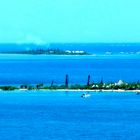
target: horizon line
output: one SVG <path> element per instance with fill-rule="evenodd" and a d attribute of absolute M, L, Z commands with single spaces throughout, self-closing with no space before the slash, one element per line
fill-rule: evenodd
<path fill-rule="evenodd" d="M 23 45 L 42 45 L 57 44 L 140 44 L 140 42 L 50 42 L 46 43 L 48 42 L 44 43 L 40 43 L 28 42 L 16 43 L 18 42 L 0 42 L 0 45 L 5 44 L 6 45 L 10 44 Z"/>

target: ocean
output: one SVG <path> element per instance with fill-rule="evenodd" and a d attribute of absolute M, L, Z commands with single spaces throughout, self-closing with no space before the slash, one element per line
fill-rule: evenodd
<path fill-rule="evenodd" d="M 18 140 L 104 140 L 140 140 L 140 135 L 139 131 L 140 129 L 140 96 L 135 93 L 129 92 L 89 92 L 91 97 L 83 99 L 80 95 L 86 92 L 69 92 L 47 91 L 0 91 L 0 140 L 12 140 L 10 139 Z M 120 79 L 127 82 L 137 82 L 140 78 L 140 57 L 139 53 L 123 54 L 125 53 L 117 53 L 111 54 L 97 53 L 96 55 L 88 56 L 57 56 L 35 55 L 20 55 L 0 54 L 0 85 L 9 85 L 34 84 L 43 83 L 47 85 L 50 85 L 53 79 L 55 85 L 64 84 L 65 80 L 65 75 L 69 74 L 69 84 L 86 84 L 88 75 L 91 74 L 91 82 L 99 82 L 103 78 L 103 82 L 116 82 Z"/>
<path fill-rule="evenodd" d="M 0 140 L 9 140 L 13 139 L 16 140 L 127 140 L 140 140 L 140 134 L 139 132 L 140 128 L 140 96 L 130 92 L 123 93 L 119 93 L 89 92 L 92 97 L 84 99 L 80 97 L 83 92 L 69 92 L 47 91 L 15 91 L 7 92 L 1 91 L 0 96 Z"/>
<path fill-rule="evenodd" d="M 87 78 L 90 73 L 91 76 L 91 83 L 94 82 L 99 82 L 103 78 L 104 83 L 105 82 L 117 82 L 118 80 L 122 80 L 128 82 L 137 82 L 140 78 L 140 55 L 110 55 L 76 56 L 65 56 L 37 55 L 39 56 L 33 55 L 19 55 L 1 54 L 0 57 L 0 85 L 7 85 L 32 84 L 36 84 L 43 83 L 47 85 L 50 85 L 53 80 L 56 85 L 64 84 L 65 80 L 65 75 L 68 74 L 69 76 L 69 84 L 86 84 L 87 82 Z"/>

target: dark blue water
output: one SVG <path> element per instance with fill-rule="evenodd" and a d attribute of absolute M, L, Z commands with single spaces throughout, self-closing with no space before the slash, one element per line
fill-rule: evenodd
<path fill-rule="evenodd" d="M 127 82 L 137 82 L 140 78 L 140 56 L 138 55 L 129 55 L 103 56 L 97 55 L 99 56 L 43 56 L 23 55 L 25 56 L 19 55 L 0 55 L 0 84 L 37 84 L 39 83 L 50 84 L 52 80 L 54 80 L 54 84 L 64 84 L 65 80 L 65 75 L 68 74 L 69 76 L 69 83 L 72 84 L 86 84 L 87 82 L 87 77 L 90 73 L 91 77 L 91 82 L 98 82 L 100 81 L 102 77 L 105 82 L 115 82 L 121 79 Z"/>
<path fill-rule="evenodd" d="M 29 91 L 15 91 L 11 92 L 0 92 L 0 139 L 3 140 L 12 140 L 10 139 L 19 140 L 95 140 L 127 140 L 140 140 L 140 135 L 139 131 L 140 129 L 140 97 L 134 93 L 90 93 L 92 97 L 84 99 L 79 96 L 83 93 L 81 92 L 65 92 Z"/>

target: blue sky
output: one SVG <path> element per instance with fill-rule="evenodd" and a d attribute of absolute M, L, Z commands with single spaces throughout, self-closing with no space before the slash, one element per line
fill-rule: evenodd
<path fill-rule="evenodd" d="M 22 42 L 31 43 L 36 43 L 38 44 L 54 42 L 140 42 L 140 0 L 4 0 L 0 2 L 0 42 L 7 42 L 24 43 Z"/>

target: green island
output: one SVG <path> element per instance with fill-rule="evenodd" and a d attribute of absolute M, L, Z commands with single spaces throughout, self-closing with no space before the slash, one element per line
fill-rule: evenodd
<path fill-rule="evenodd" d="M 88 75 L 88 79 L 86 84 L 85 85 L 79 84 L 73 84 L 75 85 L 69 84 L 69 77 L 70 76 L 66 75 L 64 84 L 62 85 L 55 85 L 53 80 L 49 86 L 47 85 L 42 84 L 44 83 L 33 85 L 28 84 L 24 84 L 17 86 L 0 86 L 0 90 L 8 91 L 17 90 L 74 90 L 78 91 L 77 90 L 81 91 L 85 90 L 92 91 L 134 91 L 140 93 L 140 83 L 139 81 L 135 82 L 128 83 L 121 80 L 120 79 L 117 83 L 113 82 L 109 82 L 107 83 L 103 82 L 103 79 L 101 79 L 101 81 L 97 83 L 90 83 L 90 75 Z"/>
<path fill-rule="evenodd" d="M 81 50 L 62 50 L 57 48 L 55 49 L 56 48 L 52 49 L 52 48 L 43 49 L 39 48 L 41 49 L 36 49 L 21 51 L 7 51 L 9 52 L 5 51 L 4 53 L 4 51 L 0 53 L 4 54 L 8 53 L 9 54 L 24 54 L 39 55 L 43 54 L 46 55 L 91 55 L 85 51 Z"/>

